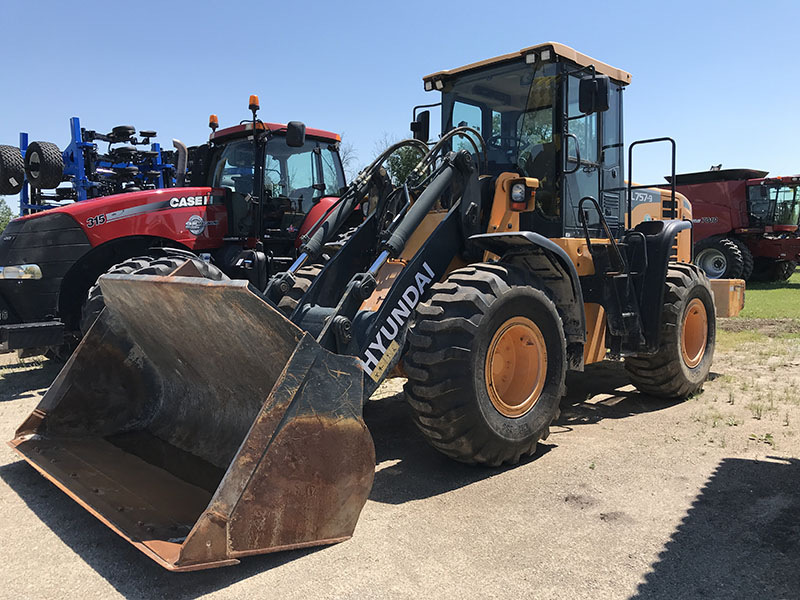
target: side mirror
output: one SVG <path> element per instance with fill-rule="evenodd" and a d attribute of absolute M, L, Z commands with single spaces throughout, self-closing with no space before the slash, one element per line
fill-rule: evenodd
<path fill-rule="evenodd" d="M 305 124 L 298 121 L 290 121 L 287 125 L 286 142 L 289 147 L 302 147 L 305 143 Z"/>
<path fill-rule="evenodd" d="M 430 111 L 426 110 L 420 112 L 414 121 L 410 123 L 410 128 L 413 133 L 413 138 L 422 142 L 427 143 L 429 138 L 430 122 Z"/>
<path fill-rule="evenodd" d="M 591 114 L 597 112 L 603 112 L 609 110 L 609 77 L 604 75 L 596 75 L 593 77 L 586 77 L 581 79 L 579 85 L 579 109 L 582 114 Z"/>

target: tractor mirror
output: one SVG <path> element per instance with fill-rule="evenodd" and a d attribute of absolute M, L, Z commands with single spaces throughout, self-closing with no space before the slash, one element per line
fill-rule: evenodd
<path fill-rule="evenodd" d="M 429 138 L 430 120 L 430 111 L 426 110 L 420 112 L 414 121 L 410 123 L 410 128 L 413 133 L 414 139 L 427 143 Z"/>
<path fill-rule="evenodd" d="M 591 114 L 597 112 L 603 112 L 609 109 L 609 76 L 599 75 L 592 77 L 586 77 L 581 79 L 579 85 L 579 109 L 582 114 Z"/>
<path fill-rule="evenodd" d="M 305 124 L 298 121 L 290 121 L 287 125 L 286 142 L 289 147 L 302 147 L 305 143 Z"/>

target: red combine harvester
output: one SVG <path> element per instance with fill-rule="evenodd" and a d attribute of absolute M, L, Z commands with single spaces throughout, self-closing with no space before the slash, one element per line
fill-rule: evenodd
<path fill-rule="evenodd" d="M 16 350 L 31 353 L 47 349 L 52 354 L 68 354 L 105 305 L 96 279 L 104 273 L 166 273 L 192 257 L 203 275 L 212 279 L 245 279 L 262 291 L 270 275 L 287 269 L 297 256 L 302 235 L 324 216 L 346 185 L 339 153 L 340 135 L 291 122 L 287 125 L 265 123 L 257 119 L 258 99 L 254 95 L 250 102 L 253 119 L 219 131 L 217 116 L 210 117 L 212 131 L 208 143 L 192 149 L 178 160 L 179 187 L 119 194 L 79 202 L 14 219 L 0 235 L 0 353 Z M 360 213 L 351 216 L 360 223 Z"/>
<path fill-rule="evenodd" d="M 705 271 L 709 278 L 737 278 L 766 281 L 785 281 L 791 276 L 800 260 L 800 237 L 797 232 L 800 219 L 800 176 L 766 177 L 768 172 L 746 169 L 727 169 L 676 175 L 677 190 L 690 200 L 693 208 L 695 262 Z"/>

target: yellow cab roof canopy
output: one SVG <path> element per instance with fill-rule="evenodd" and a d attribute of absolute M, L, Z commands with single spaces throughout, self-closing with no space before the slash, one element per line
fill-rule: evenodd
<path fill-rule="evenodd" d="M 631 83 L 631 74 L 602 62 L 576 51 L 568 46 L 554 42 L 548 42 L 528 47 L 515 52 L 487 59 L 452 69 L 440 71 L 423 77 L 425 91 L 442 90 L 444 86 L 444 80 L 452 76 L 461 75 L 487 67 L 520 60 L 533 63 L 539 60 L 546 62 L 555 60 L 559 58 L 568 60 L 582 67 L 593 66 L 597 73 L 607 75 L 618 84 L 625 85 Z"/>

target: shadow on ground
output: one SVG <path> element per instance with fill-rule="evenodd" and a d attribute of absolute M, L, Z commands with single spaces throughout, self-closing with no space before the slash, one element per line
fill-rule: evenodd
<path fill-rule="evenodd" d="M 800 598 L 800 470 L 800 460 L 778 458 L 762 461 L 729 458 L 722 461 L 697 498 L 686 516 L 632 598 L 638 600 L 687 598 L 722 599 L 769 598 Z"/>
<path fill-rule="evenodd" d="M 34 390 L 40 390 L 49 387 L 65 363 L 52 360 L 44 360 L 37 363 L 26 363 L 22 362 L 7 364 L 0 367 L 0 385 L 3 391 L 2 400 L 4 402 L 32 397 L 35 395 Z"/>
<path fill-rule="evenodd" d="M 299 550 L 244 558 L 240 564 L 232 567 L 185 573 L 168 572 L 127 543 L 48 482 L 26 463 L 21 461 L 0 467 L 0 477 L 24 500 L 27 505 L 56 535 L 123 596 L 134 599 L 167 598 L 179 600 L 199 597 L 285 564 L 324 548 Z M 43 565 L 48 559 L 43 556 Z M 39 567 L 31 564 L 31 569 Z"/>

